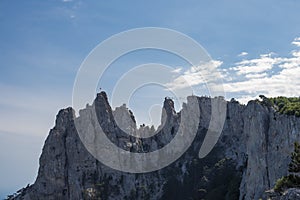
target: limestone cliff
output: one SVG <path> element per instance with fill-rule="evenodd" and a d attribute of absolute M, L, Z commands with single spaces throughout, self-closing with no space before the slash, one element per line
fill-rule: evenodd
<path fill-rule="evenodd" d="M 105 92 L 100 92 L 93 104 L 80 111 L 80 116 L 76 118 L 72 108 L 61 109 L 56 118 L 55 127 L 50 132 L 45 142 L 40 160 L 38 176 L 34 184 L 20 191 L 16 199 L 30 199 L 34 200 L 41 199 L 117 199 L 233 199 L 248 200 L 266 198 L 265 191 L 273 187 L 277 179 L 286 174 L 294 141 L 300 141 L 300 118 L 280 114 L 270 107 L 263 105 L 257 101 L 250 101 L 246 106 L 234 101 L 227 102 L 227 108 L 226 119 L 221 136 L 213 150 L 203 159 L 198 159 L 198 153 L 208 128 L 211 117 L 211 98 L 203 97 L 197 97 L 201 114 L 197 136 L 188 150 L 176 161 L 171 165 L 157 171 L 141 174 L 134 174 L 117 171 L 104 165 L 92 156 L 83 145 L 77 133 L 75 123 L 89 122 L 87 133 L 96 133 L 96 122 L 92 115 L 95 110 L 99 123 L 111 141 L 119 147 L 132 152 L 146 152 L 161 148 L 172 140 L 179 127 L 181 112 L 175 112 L 173 100 L 166 99 L 163 106 L 162 125 L 156 132 L 153 128 L 145 127 L 137 128 L 133 114 L 124 105 L 114 110 L 110 108 Z M 134 137 L 134 134 L 143 134 L 147 132 L 157 133 L 152 137 L 143 139 Z M 121 123 L 129 129 L 123 131 L 116 125 Z M 127 130 L 132 133 L 131 135 L 125 134 Z"/>

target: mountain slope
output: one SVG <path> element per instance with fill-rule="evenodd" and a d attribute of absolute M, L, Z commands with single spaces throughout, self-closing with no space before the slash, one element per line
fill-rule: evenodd
<path fill-rule="evenodd" d="M 75 122 L 87 123 L 98 121 L 110 140 L 120 147 L 128 151 L 139 152 L 152 151 L 169 143 L 173 138 L 180 125 L 180 113 L 175 113 L 173 100 L 165 99 L 162 119 L 166 119 L 165 125 L 161 127 L 156 136 L 145 139 L 138 139 L 124 133 L 116 124 L 115 118 L 121 118 L 122 122 L 135 129 L 135 120 L 131 112 L 124 106 L 113 111 L 110 106 L 105 93 L 101 92 L 97 96 L 92 106 L 88 106 L 80 112 L 80 116 L 76 118 L 72 108 L 62 109 L 57 115 L 55 127 L 51 129 L 44 146 L 40 160 L 40 166 L 37 179 L 34 184 L 20 191 L 14 199 L 149 199 L 253 199 L 266 198 L 265 191 L 273 187 L 277 179 L 286 174 L 294 141 L 300 141 L 300 119 L 294 116 L 283 115 L 277 112 L 271 107 L 257 101 L 250 101 L 246 106 L 234 101 L 227 102 L 227 108 L 226 119 L 221 136 L 213 150 L 203 159 L 198 159 L 198 153 L 208 128 L 211 117 L 211 99 L 206 97 L 193 97 L 198 99 L 200 114 L 200 120 L 197 135 L 189 149 L 177 160 L 169 166 L 154 172 L 139 174 L 134 174 L 122 172 L 109 168 L 98 161 L 89 153 L 82 143 L 75 127 Z M 91 123 L 89 131 L 95 133 L 96 127 Z M 138 131 L 152 131 L 147 127 L 141 127 Z M 135 146 L 128 146 L 127 143 L 136 144 Z M 97 118 L 92 118 L 95 111 Z"/>

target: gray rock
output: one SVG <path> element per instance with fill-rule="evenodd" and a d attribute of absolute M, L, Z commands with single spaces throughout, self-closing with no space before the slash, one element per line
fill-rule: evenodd
<path fill-rule="evenodd" d="M 280 115 L 271 108 L 254 101 L 249 102 L 247 106 L 241 105 L 235 101 L 227 102 L 227 108 L 226 119 L 221 137 L 212 152 L 202 159 L 198 159 L 198 153 L 203 141 L 211 119 L 211 99 L 206 97 L 197 97 L 201 114 L 198 133 L 190 148 L 175 162 L 169 166 L 160 170 L 143 174 L 133 174 L 121 172 L 105 166 L 92 156 L 82 143 L 75 127 L 75 122 L 81 124 L 86 130 L 86 137 L 92 144 L 96 139 L 97 126 L 95 124 L 99 123 L 109 139 L 121 148 L 134 152 L 148 152 L 161 148 L 170 142 L 178 130 L 180 123 L 181 112 L 176 113 L 172 99 L 165 99 L 162 116 L 162 124 L 157 130 L 147 127 L 137 128 L 133 114 L 124 105 L 113 111 L 110 106 L 105 92 L 101 92 L 97 96 L 92 106 L 88 106 L 79 112 L 80 116 L 76 118 L 72 108 L 63 109 L 57 114 L 55 127 L 51 129 L 43 147 L 38 175 L 35 183 L 19 193 L 14 199 L 75 199 L 124 199 L 232 199 L 249 200 L 262 198 L 267 199 L 265 191 L 272 188 L 278 178 L 286 175 L 294 141 L 300 141 L 300 120 L 294 116 Z M 143 139 L 128 135 L 126 130 L 135 135 L 149 134 L 157 133 L 153 137 Z M 286 193 L 295 199 L 300 192 L 294 189 Z M 121 123 L 125 130 L 119 128 L 117 123 Z"/>
<path fill-rule="evenodd" d="M 300 198 L 300 189 L 298 188 L 291 188 L 286 191 L 284 193 L 280 199 L 281 200 L 299 200 Z"/>

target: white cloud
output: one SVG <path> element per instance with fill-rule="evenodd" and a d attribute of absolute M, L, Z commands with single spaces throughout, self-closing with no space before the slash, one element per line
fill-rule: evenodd
<path fill-rule="evenodd" d="M 212 61 L 201 64 L 197 66 L 193 66 L 174 79 L 175 80 L 171 82 L 166 84 L 165 86 L 171 90 L 176 90 L 189 87 L 209 82 L 213 82 L 217 78 L 215 77 L 221 76 L 219 72 L 216 69 L 220 67 L 222 65 L 222 61 L 213 60 Z"/>
<path fill-rule="evenodd" d="M 182 67 L 177 67 L 179 68 L 174 69 L 172 72 L 177 74 L 181 72 L 182 71 Z"/>
<path fill-rule="evenodd" d="M 268 74 L 264 72 L 265 73 L 258 73 L 250 74 L 246 74 L 245 77 L 250 79 L 251 78 L 261 78 L 269 76 L 268 75 Z"/>
<path fill-rule="evenodd" d="M 293 42 L 292 43 L 292 44 L 297 46 L 300 47 L 300 37 L 296 38 L 295 38 Z"/>
<path fill-rule="evenodd" d="M 247 56 L 248 54 L 248 52 L 242 52 L 237 56 L 240 57 Z"/>
<path fill-rule="evenodd" d="M 275 64 L 279 64 L 283 61 L 282 58 L 274 57 L 272 56 L 275 54 L 272 53 L 268 54 L 261 54 L 259 58 L 247 60 L 244 60 L 235 64 L 237 65 L 229 69 L 235 71 L 236 71 L 237 75 L 245 75 L 251 73 L 261 73 L 271 69 Z"/>
<path fill-rule="evenodd" d="M 274 56 L 274 54 L 268 54 L 262 55 L 258 58 L 247 60 L 242 61 L 237 63 L 236 66 L 231 68 L 231 77 L 243 77 L 239 80 L 234 79 L 224 84 L 225 91 L 231 93 L 233 96 L 238 97 L 237 99 L 245 103 L 245 100 L 253 99 L 254 98 L 261 94 L 272 97 L 277 96 L 300 96 L 300 50 L 293 50 L 290 57 L 284 57 Z M 300 43 L 299 38 L 292 42 L 294 45 L 297 40 Z"/>
<path fill-rule="evenodd" d="M 168 83 L 167 86 L 173 89 L 180 89 L 186 87 L 195 86 L 199 87 L 205 85 L 205 83 L 215 80 L 218 74 L 217 70 L 221 72 L 222 76 L 225 80 L 223 84 L 226 96 L 235 98 L 241 102 L 246 103 L 248 100 L 257 98 L 260 93 L 270 97 L 279 96 L 300 96 L 300 50 L 295 50 L 291 52 L 290 56 L 279 56 L 274 53 L 262 54 L 257 58 L 249 59 L 245 59 L 234 64 L 233 67 L 221 69 L 222 61 L 212 61 L 198 66 L 194 66 L 185 71 L 175 79 L 172 83 Z M 291 43 L 300 47 L 300 38 L 297 38 Z"/>

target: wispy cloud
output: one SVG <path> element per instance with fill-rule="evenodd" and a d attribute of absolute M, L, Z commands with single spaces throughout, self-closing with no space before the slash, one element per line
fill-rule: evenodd
<path fill-rule="evenodd" d="M 242 52 L 237 56 L 240 57 L 247 56 L 248 54 L 248 52 Z"/>
<path fill-rule="evenodd" d="M 222 61 L 212 61 L 198 66 L 194 66 L 185 71 L 175 79 L 172 83 L 168 83 L 167 86 L 173 89 L 179 89 L 192 86 L 200 86 L 215 79 L 218 74 L 215 71 L 219 70 L 222 74 L 225 82 L 223 86 L 227 94 L 232 97 L 236 97 L 240 101 L 244 103 L 251 99 L 256 98 L 259 94 L 263 94 L 267 96 L 300 96 L 300 49 L 296 49 L 291 52 L 290 56 L 278 56 L 274 52 L 260 55 L 258 58 L 246 59 L 235 63 L 232 67 L 226 68 L 222 66 Z M 300 48 L 300 38 L 297 38 L 291 43 Z M 246 55 L 246 53 L 241 53 L 241 54 Z"/>
<path fill-rule="evenodd" d="M 268 53 L 270 54 L 263 54 L 258 58 L 248 60 L 244 60 L 235 64 L 237 65 L 229 69 L 235 71 L 238 75 L 255 74 L 264 72 L 271 69 L 276 64 L 278 64 L 282 62 L 282 58 L 273 57 L 274 54 L 272 53 Z"/>
<path fill-rule="evenodd" d="M 297 38 L 296 37 L 292 43 L 293 44 L 299 47 L 300 47 L 300 37 Z"/>
<path fill-rule="evenodd" d="M 220 67 L 223 63 L 221 61 L 213 60 L 209 62 L 207 62 L 197 66 L 193 66 L 189 69 L 185 71 L 174 79 L 175 80 L 171 82 L 166 84 L 165 86 L 171 90 L 176 90 L 193 86 L 210 82 L 216 80 L 216 77 L 220 76 L 220 75 L 216 69 Z M 183 70 L 178 70 L 178 72 L 182 71 Z M 176 70 L 177 69 L 173 70 L 176 71 Z"/>
<path fill-rule="evenodd" d="M 182 67 L 179 67 L 175 69 L 171 72 L 176 73 L 180 73 L 182 71 Z"/>
<path fill-rule="evenodd" d="M 224 84 L 224 88 L 227 92 L 232 93 L 233 96 L 237 96 L 240 101 L 244 102 L 261 94 L 268 96 L 299 96 L 300 86 L 300 49 L 295 49 L 297 50 L 292 51 L 290 57 L 277 56 L 276 54 L 272 53 L 261 55 L 257 58 L 246 60 L 236 63 L 236 66 L 230 68 L 229 73 L 231 77 L 237 77 L 234 79 Z M 291 43 L 299 47 L 300 45 L 299 38 L 297 38 Z M 239 76 L 240 81 L 236 78 Z"/>

